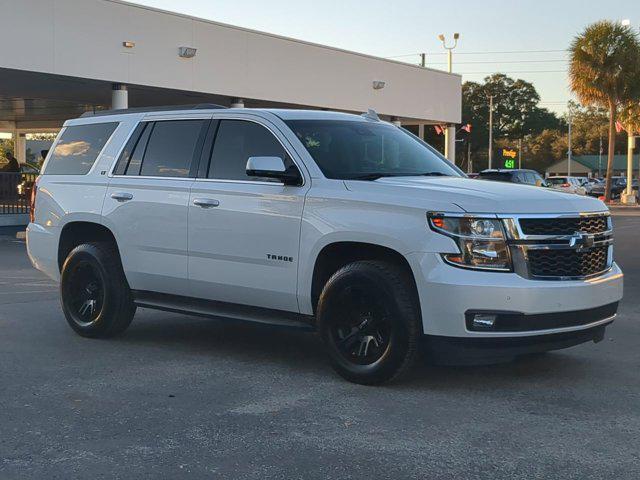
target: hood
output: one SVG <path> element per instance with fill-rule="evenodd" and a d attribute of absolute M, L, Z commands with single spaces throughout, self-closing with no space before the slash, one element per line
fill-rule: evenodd
<path fill-rule="evenodd" d="M 449 203 L 457 206 L 469 213 L 524 214 L 547 213 L 568 213 L 606 211 L 607 207 L 598 199 L 563 192 L 541 187 L 459 177 L 389 177 L 371 181 L 344 181 L 347 189 L 356 192 L 376 194 L 377 193 L 396 198 L 404 204 L 409 196 L 414 205 L 421 204 L 428 208 L 429 202 L 437 200 L 437 204 Z"/>

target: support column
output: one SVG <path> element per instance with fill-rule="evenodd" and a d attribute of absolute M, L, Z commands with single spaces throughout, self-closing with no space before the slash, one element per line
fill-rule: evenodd
<path fill-rule="evenodd" d="M 231 108 L 245 108 L 244 99 L 240 98 L 233 98 L 231 104 Z"/>
<path fill-rule="evenodd" d="M 393 116 L 395 117 L 391 117 L 391 119 L 390 119 L 392 124 L 398 127 L 401 127 L 401 122 L 398 118 L 398 117 Z"/>
<path fill-rule="evenodd" d="M 622 203 L 627 204 L 636 204 L 636 197 L 634 193 L 632 188 L 633 178 L 633 153 L 635 146 L 635 138 L 632 134 L 628 134 L 628 141 L 627 164 L 627 184 L 626 191 L 621 195 L 621 199 Z M 630 128 L 628 131 L 632 131 Z"/>
<path fill-rule="evenodd" d="M 455 150 L 456 142 L 455 138 L 456 132 L 456 126 L 447 126 L 445 130 L 445 157 L 450 161 L 455 164 Z"/>
<path fill-rule="evenodd" d="M 128 92 L 126 84 L 113 84 L 112 89 L 112 101 L 111 108 L 114 110 L 128 109 Z"/>
<path fill-rule="evenodd" d="M 26 163 L 26 133 L 20 133 L 17 129 L 12 132 L 14 144 L 14 155 L 20 164 Z"/>
<path fill-rule="evenodd" d="M 422 140 L 424 141 L 425 139 L 425 128 L 424 124 L 419 124 L 418 129 L 418 137 Z"/>

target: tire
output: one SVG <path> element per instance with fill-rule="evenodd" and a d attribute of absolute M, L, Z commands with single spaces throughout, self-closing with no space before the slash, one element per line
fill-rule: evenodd
<path fill-rule="evenodd" d="M 60 290 L 62 308 L 67 321 L 73 330 L 81 336 L 93 338 L 106 338 L 118 335 L 125 331 L 131 322 L 136 311 L 136 307 L 122 267 L 116 246 L 108 242 L 85 243 L 73 249 L 65 260 L 61 274 Z"/>
<path fill-rule="evenodd" d="M 422 332 L 420 309 L 413 281 L 403 269 L 389 262 L 379 261 L 358 261 L 347 265 L 336 272 L 325 285 L 319 299 L 317 311 L 318 330 L 325 345 L 331 364 L 337 373 L 350 382 L 367 385 L 380 384 L 395 379 L 408 370 L 418 355 L 418 347 Z"/>

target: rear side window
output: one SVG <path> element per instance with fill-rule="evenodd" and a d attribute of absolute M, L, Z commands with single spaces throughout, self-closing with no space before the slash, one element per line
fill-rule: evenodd
<path fill-rule="evenodd" d="M 141 176 L 170 177 L 188 177 L 196 150 L 205 124 L 205 120 L 177 120 L 175 121 L 160 121 L 155 123 L 149 137 L 140 172 Z"/>
<path fill-rule="evenodd" d="M 208 174 L 208 178 L 234 180 L 253 180 L 278 182 L 278 179 L 267 179 L 246 176 L 246 165 L 249 158 L 255 156 L 276 156 L 282 158 L 286 167 L 290 167 L 292 163 L 281 144 L 267 128 L 253 122 L 238 120 L 224 120 L 220 123 L 213 150 L 211 164 Z"/>
<path fill-rule="evenodd" d="M 117 122 L 103 123 L 72 126 L 66 127 L 49 158 L 44 174 L 51 175 L 84 175 L 90 171 L 98 156 L 117 127 Z"/>
<path fill-rule="evenodd" d="M 194 159 L 199 156 L 209 120 L 172 120 L 140 123 L 135 130 L 122 152 L 114 170 L 114 175 L 185 178 L 191 176 Z"/>

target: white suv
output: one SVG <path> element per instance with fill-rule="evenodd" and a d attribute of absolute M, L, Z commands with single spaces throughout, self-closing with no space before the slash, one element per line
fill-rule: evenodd
<path fill-rule="evenodd" d="M 61 283 L 62 309 L 72 329 L 86 337 L 109 337 L 126 330 L 138 306 L 318 330 L 336 371 L 350 381 L 371 385 L 389 380 L 408 368 L 422 345 L 435 361 L 452 363 L 493 361 L 603 339 L 605 326 L 613 321 L 622 292 L 623 275 L 613 260 L 611 216 L 600 200 L 527 186 L 472 180 L 417 137 L 370 114 L 362 116 L 320 111 L 183 108 L 179 110 L 108 112 L 67 121 L 48 156 L 33 196 L 33 217 L 27 231 L 28 249 L 33 265 Z"/>

